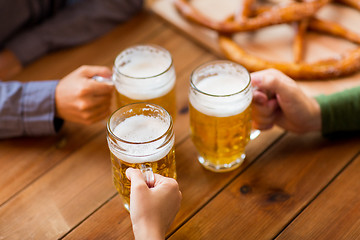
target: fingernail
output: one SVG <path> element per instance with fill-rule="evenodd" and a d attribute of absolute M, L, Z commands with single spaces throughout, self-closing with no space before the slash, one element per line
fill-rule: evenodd
<path fill-rule="evenodd" d="M 130 178 L 129 177 L 130 171 L 134 170 L 132 169 L 134 168 L 128 168 L 125 173 L 126 176 L 129 180 Z"/>

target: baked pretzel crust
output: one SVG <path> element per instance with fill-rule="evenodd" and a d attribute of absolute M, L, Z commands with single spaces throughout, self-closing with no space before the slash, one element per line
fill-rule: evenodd
<path fill-rule="evenodd" d="M 242 12 L 246 12 L 242 16 L 243 21 L 215 21 L 205 16 L 197 10 L 186 0 L 173 0 L 176 7 L 183 16 L 194 22 L 221 33 L 232 33 L 255 30 L 261 28 L 268 26 L 302 20 L 304 18 L 312 16 L 323 6 L 331 0 L 321 0 L 302 2 L 296 2 L 282 6 L 276 6 L 266 9 L 268 11 L 260 10 L 256 16 L 244 19 L 250 13 L 243 8 Z M 252 5 L 250 4 L 245 4 L 244 7 Z"/>
<path fill-rule="evenodd" d="M 360 70 L 360 47 L 346 53 L 327 59 L 311 63 L 307 63 L 302 61 L 304 53 L 305 43 L 305 36 L 307 31 L 314 31 L 331 35 L 337 37 L 344 38 L 352 42 L 360 45 L 360 35 L 353 32 L 334 22 L 319 19 L 314 16 L 319 9 L 330 2 L 329 0 L 304 0 L 301 2 L 295 2 L 284 5 L 266 6 L 255 6 L 255 0 L 243 0 L 239 8 L 234 15 L 222 21 L 215 21 L 208 18 L 192 7 L 188 0 L 174 0 L 174 4 L 181 14 L 188 19 L 196 23 L 216 31 L 219 33 L 219 46 L 227 58 L 244 66 L 250 71 L 256 71 L 268 68 L 275 68 L 295 79 L 304 79 L 302 80 L 336 78 L 352 74 Z M 294 57 L 294 62 L 269 61 L 247 53 L 243 48 L 233 41 L 231 34 L 241 32 L 254 31 L 261 28 L 269 26 L 284 23 L 294 24 L 295 30 L 293 49 Z M 340 2 L 360 10 L 360 1 L 354 0 L 337 0 Z"/>
<path fill-rule="evenodd" d="M 219 35 L 219 41 L 220 47 L 227 58 L 244 66 L 250 71 L 257 71 L 269 68 L 274 68 L 279 70 L 291 77 L 295 79 L 311 80 L 312 79 L 326 79 L 349 75 L 356 72 L 360 69 L 360 48 L 358 48 L 342 55 L 337 58 L 324 60 L 310 64 L 311 63 L 295 63 L 285 62 L 269 61 L 249 54 L 232 40 L 232 39 L 223 35 Z"/>

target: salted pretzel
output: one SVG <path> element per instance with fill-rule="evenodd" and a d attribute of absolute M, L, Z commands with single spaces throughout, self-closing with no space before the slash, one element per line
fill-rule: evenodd
<path fill-rule="evenodd" d="M 306 63 L 302 61 L 305 46 L 304 39 L 305 34 L 309 30 L 327 34 L 346 39 L 360 45 L 360 36 L 353 32 L 336 23 L 319 19 L 315 17 L 316 11 L 329 2 L 328 0 L 318 0 L 302 2 L 296 2 L 281 6 L 259 6 L 255 7 L 254 0 L 243 0 L 241 5 L 234 15 L 223 21 L 218 22 L 209 19 L 201 14 L 189 4 L 188 0 L 174 0 L 175 5 L 185 17 L 197 23 L 219 32 L 219 45 L 226 57 L 231 60 L 239 63 L 246 67 L 249 71 L 256 71 L 268 68 L 275 68 L 295 79 L 325 79 L 338 77 L 348 75 L 356 72 L 360 70 L 360 48 L 351 51 L 335 57 L 331 59 L 327 59 L 312 63 Z M 291 23 L 295 25 L 295 33 L 293 49 L 294 57 L 294 62 L 281 62 L 265 60 L 259 57 L 254 56 L 248 53 L 236 43 L 235 43 L 230 35 L 232 33 L 255 30 L 263 27 L 282 23 Z M 337 0 L 343 3 L 351 6 L 360 9 L 360 1 L 352 0 Z"/>

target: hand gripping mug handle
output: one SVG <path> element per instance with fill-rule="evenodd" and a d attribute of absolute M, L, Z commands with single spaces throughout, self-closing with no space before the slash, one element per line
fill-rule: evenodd
<path fill-rule="evenodd" d="M 154 186 L 155 179 L 153 171 L 151 167 L 147 167 L 143 164 L 141 164 L 140 167 L 141 172 L 145 181 L 149 188 L 155 187 Z"/>

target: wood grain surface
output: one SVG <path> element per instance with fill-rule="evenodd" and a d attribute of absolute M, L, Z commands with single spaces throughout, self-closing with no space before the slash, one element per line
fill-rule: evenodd
<path fill-rule="evenodd" d="M 190 74 L 198 65 L 221 57 L 208 47 L 190 37 L 172 23 L 145 9 L 131 20 L 93 42 L 75 48 L 63 50 L 45 56 L 24 69 L 15 79 L 22 81 L 56 79 L 61 78 L 79 66 L 86 64 L 111 66 L 117 54 L 128 46 L 141 43 L 154 43 L 168 49 L 173 57 L 177 78 L 176 88 L 178 113 L 175 125 L 178 181 L 183 195 L 182 207 L 167 234 L 168 239 L 329 239 L 357 239 L 359 235 L 359 221 L 360 217 L 358 193 L 360 161 L 359 157 L 360 141 L 358 137 L 334 140 L 326 139 L 318 134 L 295 135 L 278 128 L 263 132 L 247 146 L 245 163 L 235 170 L 227 173 L 214 173 L 204 169 L 196 160 L 196 150 L 189 135 L 188 92 Z M 0 140 L 0 222 L 0 239 L 133 239 L 130 219 L 112 183 L 110 159 L 106 141 L 105 120 L 89 127 L 67 122 L 57 136 L 34 138 L 25 137 L 13 139 Z M 348 78 L 325 81 L 314 81 L 300 84 L 310 94 L 329 93 L 359 84 L 356 75 Z"/>

